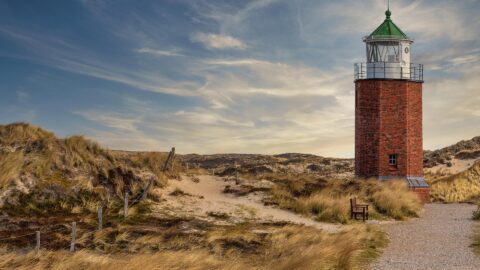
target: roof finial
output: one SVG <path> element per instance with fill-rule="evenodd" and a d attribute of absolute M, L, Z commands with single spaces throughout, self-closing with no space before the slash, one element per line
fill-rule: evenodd
<path fill-rule="evenodd" d="M 388 20 L 390 19 L 391 13 L 389 7 L 390 0 L 388 0 L 387 5 L 387 11 L 385 13 L 387 21 Z"/>

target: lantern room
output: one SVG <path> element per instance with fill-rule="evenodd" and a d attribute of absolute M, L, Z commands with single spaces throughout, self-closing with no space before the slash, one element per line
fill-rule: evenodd
<path fill-rule="evenodd" d="M 383 23 L 378 27 L 369 35 L 363 38 L 366 45 L 366 63 L 359 63 L 355 64 L 355 79 L 404 79 L 418 81 L 423 81 L 423 66 L 418 64 L 411 64 L 411 46 L 413 42 L 391 19 L 392 12 L 388 9 L 385 13 L 386 17 Z"/>

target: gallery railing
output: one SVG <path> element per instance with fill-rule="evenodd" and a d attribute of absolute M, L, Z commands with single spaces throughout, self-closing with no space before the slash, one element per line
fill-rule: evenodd
<path fill-rule="evenodd" d="M 423 64 L 412 64 L 405 66 L 401 66 L 400 63 L 380 62 L 370 63 L 361 63 L 354 63 L 354 80 L 365 79 L 402 79 L 414 81 L 419 82 L 423 82 Z"/>

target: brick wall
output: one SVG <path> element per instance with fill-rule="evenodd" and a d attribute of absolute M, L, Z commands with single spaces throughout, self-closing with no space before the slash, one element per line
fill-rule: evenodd
<path fill-rule="evenodd" d="M 422 128 L 422 83 L 405 80 L 356 80 L 355 85 L 356 98 L 355 139 L 355 169 L 356 175 L 363 178 L 385 176 L 396 177 L 403 177 L 408 176 L 423 177 L 423 151 Z M 397 166 L 389 165 L 389 154 L 397 154 Z"/>
<path fill-rule="evenodd" d="M 426 188 L 427 187 L 423 188 L 414 188 L 412 189 L 419 197 L 423 204 L 424 203 L 429 203 L 430 201 L 430 197 L 429 192 L 430 188 Z"/>

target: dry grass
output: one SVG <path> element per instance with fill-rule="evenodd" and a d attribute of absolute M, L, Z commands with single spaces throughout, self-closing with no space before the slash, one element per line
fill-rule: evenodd
<path fill-rule="evenodd" d="M 480 256 L 480 221 L 477 221 L 475 225 L 474 226 L 474 231 L 472 239 L 472 243 L 471 246 L 476 254 Z"/>
<path fill-rule="evenodd" d="M 359 226 L 338 234 L 329 234 L 309 227 L 293 226 L 263 228 L 264 232 L 255 232 L 256 225 L 244 224 L 240 226 L 216 228 L 207 233 L 201 241 L 195 240 L 191 241 L 191 237 L 179 235 L 169 237 L 150 234 L 132 239 L 136 234 L 125 230 L 121 233 L 107 230 L 95 233 L 94 237 L 98 246 L 104 246 L 113 239 L 117 243 L 127 245 L 128 253 L 112 253 L 108 255 L 104 253 L 84 250 L 72 254 L 64 251 L 21 254 L 7 251 L 0 252 L 0 269 L 8 269 L 157 269 L 292 269 L 363 269 L 371 260 L 377 256 L 387 241 L 383 233 L 372 227 Z M 159 248 L 153 253 L 138 247 L 140 245 Z"/>
<path fill-rule="evenodd" d="M 476 162 L 472 167 L 465 171 L 454 175 L 441 178 L 431 181 L 431 186 L 430 195 L 432 200 L 449 203 L 456 202 L 468 202 L 475 201 L 480 199 L 480 162 Z"/>
<path fill-rule="evenodd" d="M 154 185 L 162 187 L 167 183 L 167 176 L 161 171 L 166 159 L 166 153 L 157 153 L 151 152 L 145 153 L 112 151 L 104 149 L 94 142 L 79 136 L 74 136 L 63 139 L 56 138 L 54 134 L 32 125 L 21 123 L 0 126 L 0 183 L 0 207 L 11 215 L 33 215 L 40 216 L 49 214 L 88 213 L 94 211 L 100 205 L 104 205 L 115 213 L 121 205 L 125 191 L 129 192 L 132 197 L 141 193 L 149 181 L 153 179 Z M 174 167 L 174 172 L 179 166 L 178 161 Z M 150 198 L 156 195 L 149 191 Z"/>
<path fill-rule="evenodd" d="M 474 227 L 473 231 L 472 242 L 471 246 L 476 254 L 480 256 L 480 205 L 479 203 L 477 210 L 472 213 L 472 219 L 476 221 Z"/>
<path fill-rule="evenodd" d="M 161 252 L 161 253 L 148 254 L 107 256 L 87 251 L 81 251 L 73 254 L 65 252 L 43 252 L 36 254 L 33 252 L 23 255 L 12 253 L 0 255 L 0 268 L 5 269 L 19 269 L 32 270 L 49 269 L 54 270 L 69 269 L 73 270 L 94 269 L 116 270 L 123 269 L 245 269 L 242 264 L 234 261 L 227 261 L 216 258 L 204 251 Z"/>
<path fill-rule="evenodd" d="M 403 219 L 409 217 L 416 217 L 420 214 L 422 207 L 417 195 L 409 190 L 405 181 L 387 181 L 383 182 L 376 180 L 352 180 L 346 181 L 317 179 L 306 176 L 301 176 L 297 178 L 293 176 L 287 177 L 283 176 L 277 179 L 270 175 L 269 179 L 277 183 L 277 186 L 270 190 L 271 195 L 267 203 L 277 204 L 280 208 L 288 209 L 302 214 L 311 215 L 316 219 L 321 221 L 345 223 L 349 222 L 349 197 L 358 197 L 358 203 L 367 203 L 371 205 L 370 214 L 373 218 L 386 218 Z"/>
<path fill-rule="evenodd" d="M 340 195 L 339 196 L 335 196 L 325 191 L 313 194 L 307 197 L 301 197 L 295 201 L 295 206 L 294 211 L 305 214 L 313 214 L 318 221 L 334 222 L 347 223 L 349 219 L 349 197 Z"/>
<path fill-rule="evenodd" d="M 477 210 L 473 212 L 472 217 L 473 220 L 477 220 L 480 221 L 480 205 L 479 203 Z"/>

